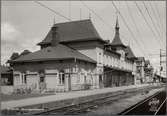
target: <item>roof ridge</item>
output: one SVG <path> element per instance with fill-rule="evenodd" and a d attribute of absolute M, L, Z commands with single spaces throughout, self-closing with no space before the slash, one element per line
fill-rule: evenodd
<path fill-rule="evenodd" d="M 89 21 L 93 22 L 89 19 L 82 19 L 84 20 L 80 20 L 68 21 L 62 22 L 54 24 L 52 25 L 54 26 L 60 24 L 73 23 L 78 22 Z"/>

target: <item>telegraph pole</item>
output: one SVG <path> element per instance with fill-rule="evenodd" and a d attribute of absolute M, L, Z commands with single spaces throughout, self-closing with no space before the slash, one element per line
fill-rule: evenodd
<path fill-rule="evenodd" d="M 160 78 L 161 76 L 161 56 L 162 58 L 161 52 L 161 48 L 160 51 Z"/>

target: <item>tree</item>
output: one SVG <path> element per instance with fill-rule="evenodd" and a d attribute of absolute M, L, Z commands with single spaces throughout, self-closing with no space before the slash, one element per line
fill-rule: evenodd
<path fill-rule="evenodd" d="M 14 60 L 18 58 L 19 57 L 19 53 L 15 52 L 11 55 L 10 60 Z"/>
<path fill-rule="evenodd" d="M 20 55 L 26 55 L 30 53 L 32 53 L 28 50 L 24 50 Z"/>

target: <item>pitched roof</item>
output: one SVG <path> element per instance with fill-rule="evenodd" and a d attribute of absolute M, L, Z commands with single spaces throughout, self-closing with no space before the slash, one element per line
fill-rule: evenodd
<path fill-rule="evenodd" d="M 131 46 L 126 46 L 125 52 L 127 53 L 127 58 L 135 58 L 136 57 L 133 52 L 131 48 L 129 47 Z"/>
<path fill-rule="evenodd" d="M 100 36 L 93 25 L 90 19 L 86 19 L 88 20 L 71 21 L 71 22 L 60 23 L 54 24 L 55 25 L 52 27 L 57 27 L 57 33 L 59 37 L 59 41 L 62 42 L 76 41 L 85 40 L 102 40 Z M 38 44 L 39 45 L 47 43 L 50 43 L 52 39 L 52 29 L 51 29 L 43 41 Z"/>
<path fill-rule="evenodd" d="M 77 51 L 73 49 L 68 47 L 61 44 L 57 44 L 59 45 L 52 47 L 48 47 L 37 51 L 32 53 L 26 54 L 28 55 L 21 56 L 15 60 L 11 61 L 14 62 L 25 62 L 40 61 L 56 60 L 65 59 L 69 59 L 74 58 L 86 61 L 93 63 L 95 63 L 97 62 L 87 56 L 84 55 Z"/>
<path fill-rule="evenodd" d="M 115 35 L 113 40 L 111 44 L 113 46 L 121 46 L 126 48 L 126 47 L 123 43 L 120 38 L 119 29 L 118 17 L 116 21 L 115 31 Z"/>
<path fill-rule="evenodd" d="M 119 35 L 117 34 L 115 34 L 115 36 L 111 44 L 113 46 L 124 46 L 125 48 L 125 46 L 121 40 Z"/>

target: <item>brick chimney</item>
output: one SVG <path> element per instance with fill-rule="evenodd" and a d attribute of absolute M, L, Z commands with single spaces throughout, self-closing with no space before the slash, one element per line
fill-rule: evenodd
<path fill-rule="evenodd" d="M 59 42 L 59 35 L 57 29 L 58 31 L 58 27 L 54 26 L 53 25 L 51 32 L 52 30 L 52 39 L 51 44 L 52 46 L 56 46 Z"/>

